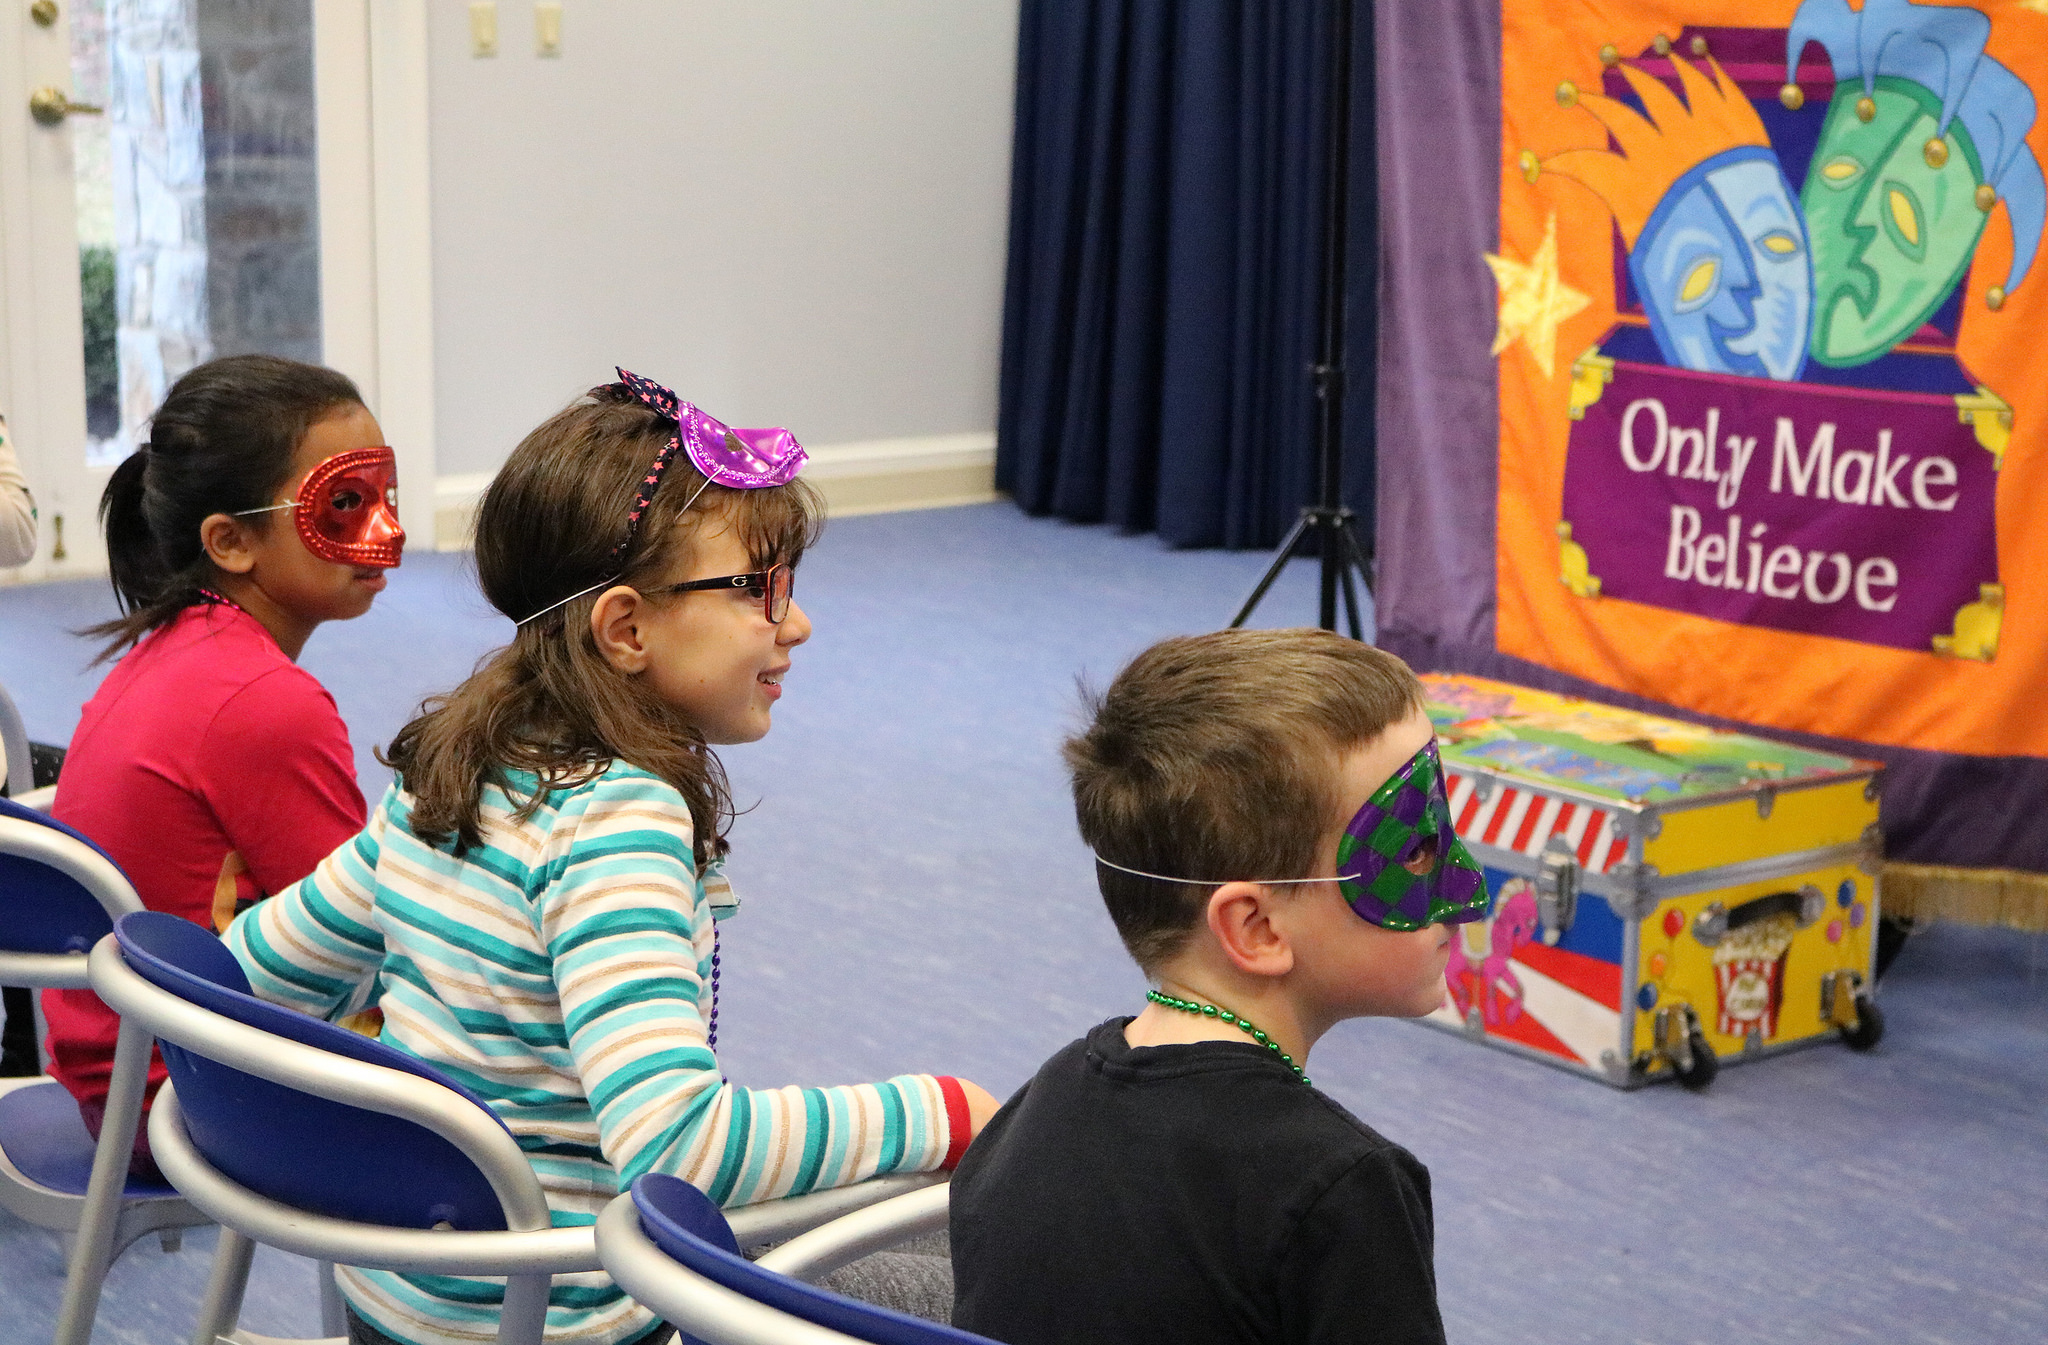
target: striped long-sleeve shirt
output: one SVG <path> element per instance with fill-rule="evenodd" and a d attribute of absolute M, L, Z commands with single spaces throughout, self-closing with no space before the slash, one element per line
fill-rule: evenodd
<path fill-rule="evenodd" d="M 421 841 L 409 828 L 411 796 L 394 784 L 362 833 L 323 860 L 311 876 L 247 911 L 226 934 L 259 997 L 329 1017 L 376 997 L 385 1016 L 381 1039 L 442 1069 L 490 1102 L 529 1155 L 559 1225 L 586 1224 L 620 1190 L 646 1171 L 678 1174 L 727 1207 L 848 1184 L 886 1172 L 931 1170 L 956 1158 L 966 1139 L 966 1102 L 956 1081 L 922 1074 L 857 1086 L 748 1090 L 725 1082 L 706 1039 L 715 920 L 731 909 L 730 888 L 715 868 L 696 873 L 688 804 L 670 784 L 618 761 L 587 785 L 553 792 L 532 819 L 514 822 L 514 803 L 495 787 L 483 795 L 483 843 L 462 855 Z M 346 1269 L 341 1284 L 355 1311 L 394 1338 L 426 1345 L 494 1339 L 500 1286 L 491 1282 Z M 612 1345 L 647 1331 L 654 1320 L 598 1273 L 556 1277 L 546 1339 Z"/>

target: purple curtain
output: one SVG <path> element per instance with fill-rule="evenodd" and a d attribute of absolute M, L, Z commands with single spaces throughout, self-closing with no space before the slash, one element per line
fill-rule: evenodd
<path fill-rule="evenodd" d="M 1501 37 L 1499 0 L 1382 0 L 1376 5 L 1381 258 L 1377 443 L 1379 450 L 1377 617 L 1380 643 L 1405 655 L 1417 639 L 1491 651 L 1495 642 L 1495 522 L 1498 432 L 1495 364 L 1488 352 L 1495 329 L 1495 288 L 1480 255 L 1497 249 Z"/>

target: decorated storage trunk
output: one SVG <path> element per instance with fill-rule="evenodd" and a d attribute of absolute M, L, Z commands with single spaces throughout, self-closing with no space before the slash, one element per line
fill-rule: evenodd
<path fill-rule="evenodd" d="M 1428 1021 L 1626 1088 L 1671 1075 L 1694 1087 L 1710 1081 L 1720 1063 L 1835 1038 L 1866 1049 L 1883 1030 L 1869 993 L 1878 896 L 1877 765 L 1477 678 L 1433 674 L 1424 678 L 1458 832 L 1483 868 L 1492 899 L 1488 920 L 1456 927 L 1444 1006 Z"/>

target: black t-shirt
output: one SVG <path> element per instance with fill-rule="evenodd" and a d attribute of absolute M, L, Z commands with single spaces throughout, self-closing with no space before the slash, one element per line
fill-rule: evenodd
<path fill-rule="evenodd" d="M 1421 1163 L 1300 1080 L 1270 1052 L 1247 1041 L 1131 1048 L 1121 1018 L 1108 1021 L 1054 1055 L 972 1143 L 951 1183 L 951 1240 L 956 1288 L 953 1324 L 1012 1345 L 1067 1345 L 1071 1342 L 1341 1342 L 1345 1345 L 1441 1345 L 1444 1333 L 1436 1302 L 1428 1173 Z"/>

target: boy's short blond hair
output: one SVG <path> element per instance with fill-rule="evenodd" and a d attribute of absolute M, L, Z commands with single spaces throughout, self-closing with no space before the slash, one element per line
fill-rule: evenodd
<path fill-rule="evenodd" d="M 1104 860 L 1157 874 L 1224 880 L 1310 877 L 1320 842 L 1342 819 L 1334 785 L 1338 757 L 1378 736 L 1422 704 L 1422 687 L 1404 661 L 1379 649 L 1319 629 L 1231 630 L 1161 641 L 1134 659 L 1100 697 L 1090 697 L 1091 724 L 1064 744 L 1082 839 Z M 1125 947 L 1148 974 L 1178 953 L 1199 923 L 1212 884 L 1164 882 L 1097 865 L 1099 888 Z"/>

